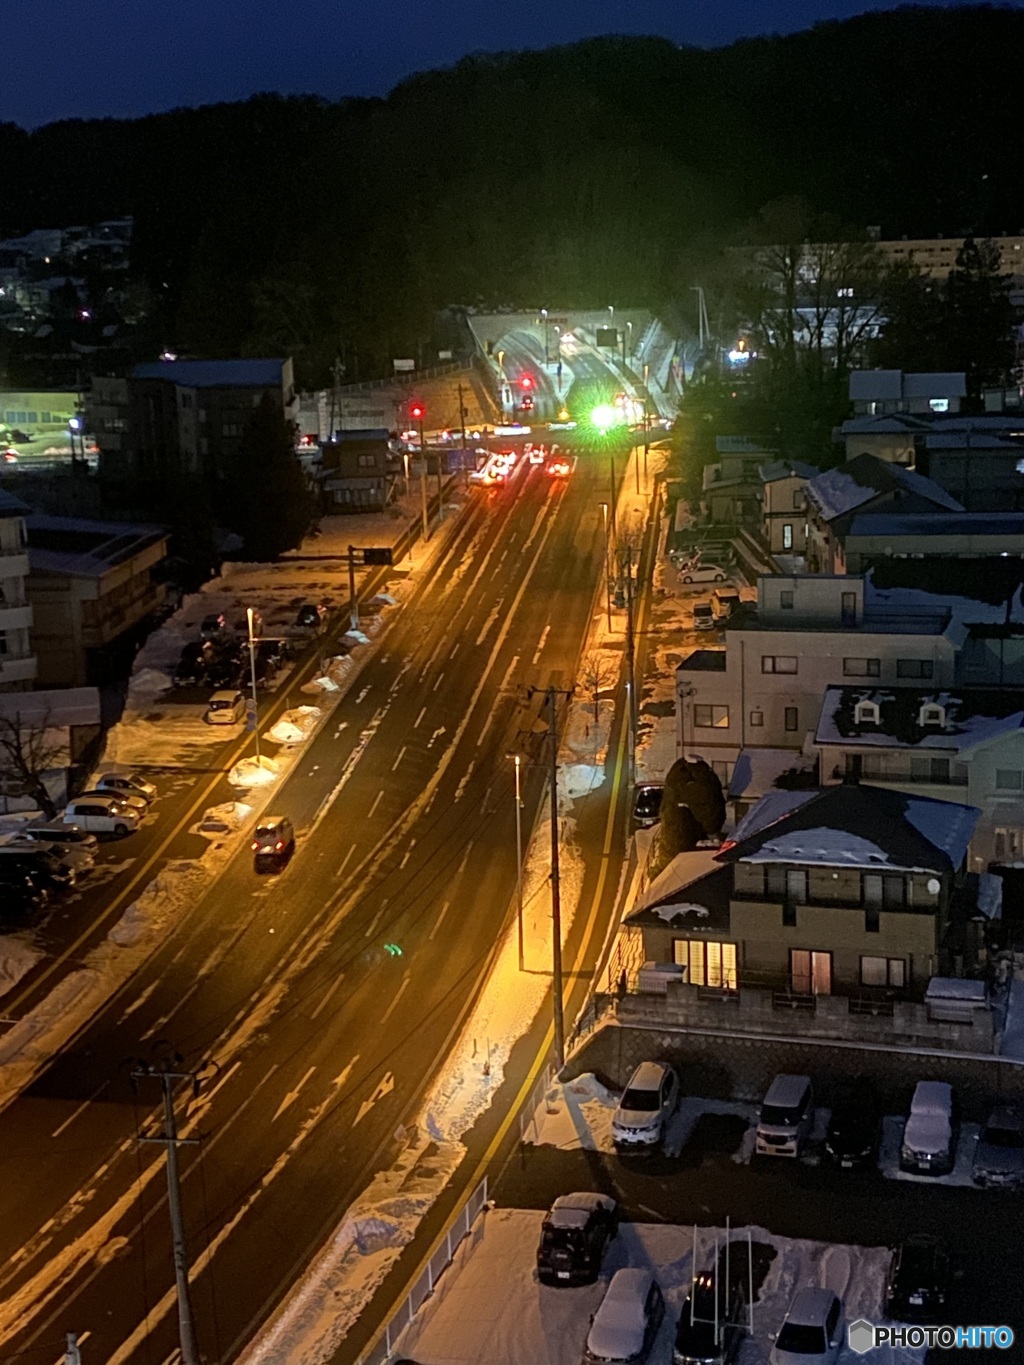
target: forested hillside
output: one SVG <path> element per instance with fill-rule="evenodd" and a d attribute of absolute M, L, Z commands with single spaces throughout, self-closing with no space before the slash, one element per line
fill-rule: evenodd
<path fill-rule="evenodd" d="M 384 100 L 326 101 L 271 96 L 140 119 L 58 123 L 30 133 L 0 124 L 0 154 L 9 191 L 0 214 L 1 234 L 132 213 L 137 219 L 135 266 L 152 287 L 165 339 L 203 354 L 294 352 L 303 383 L 322 382 L 334 355 L 344 354 L 349 372 L 369 372 L 428 333 L 437 308 L 453 303 L 563 307 L 631 303 L 666 311 L 689 296 L 693 260 L 703 243 L 737 237 L 767 202 L 796 194 L 855 230 L 878 224 L 885 235 L 1017 231 L 1024 229 L 1024 189 L 1015 134 L 1024 12 L 977 6 L 970 9 L 902 9 L 706 52 L 655 39 L 604 38 L 544 51 L 473 57 L 404 82 Z"/>

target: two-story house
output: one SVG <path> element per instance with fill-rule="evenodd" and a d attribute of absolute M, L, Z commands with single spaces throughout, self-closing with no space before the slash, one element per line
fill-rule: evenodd
<path fill-rule="evenodd" d="M 865 578 L 842 575 L 763 575 L 758 581 L 758 604 L 743 604 L 726 623 L 724 649 L 698 649 L 682 660 L 676 671 L 677 751 L 706 758 L 724 782 L 744 747 L 800 750 L 816 729 L 826 687 L 851 679 L 875 679 L 894 685 L 928 681 L 945 687 L 953 683 L 957 641 L 954 615 L 942 602 L 892 608 L 878 604 Z"/>
<path fill-rule="evenodd" d="M 1024 858 L 1024 697 L 1019 688 L 975 688 L 935 689 L 838 686 L 827 688 L 815 737 L 822 783 L 849 781 L 969 804 L 981 812 L 970 846 L 970 868 L 983 872 L 990 864 L 1015 863 Z"/>
<path fill-rule="evenodd" d="M 689 984 L 728 992 L 750 986 L 789 992 L 797 998 L 836 994 L 918 999 L 934 974 L 956 974 L 973 960 L 978 881 L 964 876 L 965 855 L 980 812 L 970 806 L 854 785 L 841 785 L 818 791 L 769 794 L 757 804 L 712 861 L 713 867 L 660 896 L 655 894 L 627 916 L 626 926 L 641 930 L 645 961 L 680 965 Z"/>
<path fill-rule="evenodd" d="M 822 472 L 814 466 L 796 460 L 776 460 L 761 466 L 759 471 L 762 487 L 761 502 L 763 542 L 771 554 L 804 555 L 806 546 L 806 484 Z"/>
<path fill-rule="evenodd" d="M 760 496 L 761 492 L 760 467 L 773 453 L 748 437 L 736 436 L 717 436 L 716 440 L 717 462 L 704 467 L 702 478 L 702 495 L 707 518 L 712 524 L 756 525 L 760 516 Z"/>
<path fill-rule="evenodd" d="M 387 428 L 335 432 L 331 440 L 320 443 L 321 459 L 320 485 L 330 501 L 333 510 L 356 512 L 382 510 L 386 504 L 393 481 L 388 477 L 389 449 Z"/>
<path fill-rule="evenodd" d="M 820 474 L 806 484 L 807 525 L 806 538 L 806 561 L 809 572 L 830 574 L 847 572 L 844 550 L 845 538 L 854 517 L 881 511 L 908 513 L 944 511 L 963 512 L 961 504 L 937 484 L 912 470 L 863 453 L 843 465 Z"/>

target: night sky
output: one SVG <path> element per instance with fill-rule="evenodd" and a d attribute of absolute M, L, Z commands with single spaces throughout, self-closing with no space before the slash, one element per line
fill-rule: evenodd
<path fill-rule="evenodd" d="M 719 47 L 745 35 L 794 32 L 822 19 L 845 18 L 869 9 L 895 9 L 898 0 L 873 4 L 857 0 L 645 0 L 541 0 L 401 0 L 30 0 L 7 0 L 3 21 L 5 58 L 0 117 L 29 128 L 66 117 L 137 116 L 178 106 L 241 99 L 261 90 L 326 96 L 385 94 L 399 80 L 416 71 L 450 64 L 469 52 L 545 46 L 608 33 L 661 35 L 681 44 Z"/>

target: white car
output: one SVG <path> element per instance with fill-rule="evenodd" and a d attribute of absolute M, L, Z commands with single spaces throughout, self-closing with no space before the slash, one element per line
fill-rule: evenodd
<path fill-rule="evenodd" d="M 842 1349 L 844 1333 L 844 1316 L 842 1302 L 832 1290 L 821 1288 L 804 1288 L 796 1293 L 769 1355 L 769 1365 L 834 1365 Z"/>
<path fill-rule="evenodd" d="M 663 1139 L 666 1126 L 679 1101 L 679 1082 L 674 1068 L 667 1064 L 656 1062 L 643 1062 L 634 1071 L 614 1113 L 611 1126 L 612 1136 L 617 1149 L 621 1151 L 651 1149 Z"/>
<path fill-rule="evenodd" d="M 955 1158 L 956 1128 L 952 1087 L 947 1082 L 921 1081 L 916 1085 L 901 1144 L 900 1169 L 926 1175 L 942 1175 L 952 1170 Z"/>
<path fill-rule="evenodd" d="M 245 698 L 240 691 L 218 690 L 211 695 L 204 717 L 205 722 L 212 725 L 234 725 L 244 718 L 246 710 Z"/>
<path fill-rule="evenodd" d="M 100 777 L 96 784 L 98 790 L 109 790 L 116 795 L 131 795 L 140 797 L 148 803 L 153 801 L 157 794 L 157 788 L 151 783 L 137 774 L 124 774 L 106 773 Z"/>
<path fill-rule="evenodd" d="M 140 821 L 137 814 L 126 807 L 115 797 L 98 794 L 90 796 L 81 796 L 69 802 L 60 818 L 62 822 L 95 834 L 106 833 L 122 836 L 129 834 L 138 829 Z"/>
<path fill-rule="evenodd" d="M 687 568 L 680 573 L 682 583 L 724 582 L 728 575 L 722 567 L 712 564 L 698 563 L 697 565 Z"/>

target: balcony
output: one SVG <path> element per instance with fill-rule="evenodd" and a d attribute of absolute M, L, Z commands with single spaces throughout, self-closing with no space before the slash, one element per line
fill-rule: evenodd
<path fill-rule="evenodd" d="M 7 632 L 20 629 L 29 630 L 33 624 L 33 609 L 30 604 L 11 606 L 0 606 L 0 631 Z"/>
<path fill-rule="evenodd" d="M 8 687 L 13 684 L 34 681 L 37 675 L 38 667 L 38 662 L 35 655 L 19 658 L 9 658 L 0 656 L 0 688 Z"/>
<path fill-rule="evenodd" d="M 0 550 L 0 579 L 13 578 L 25 578 L 29 571 L 28 554 L 23 550 Z"/>

